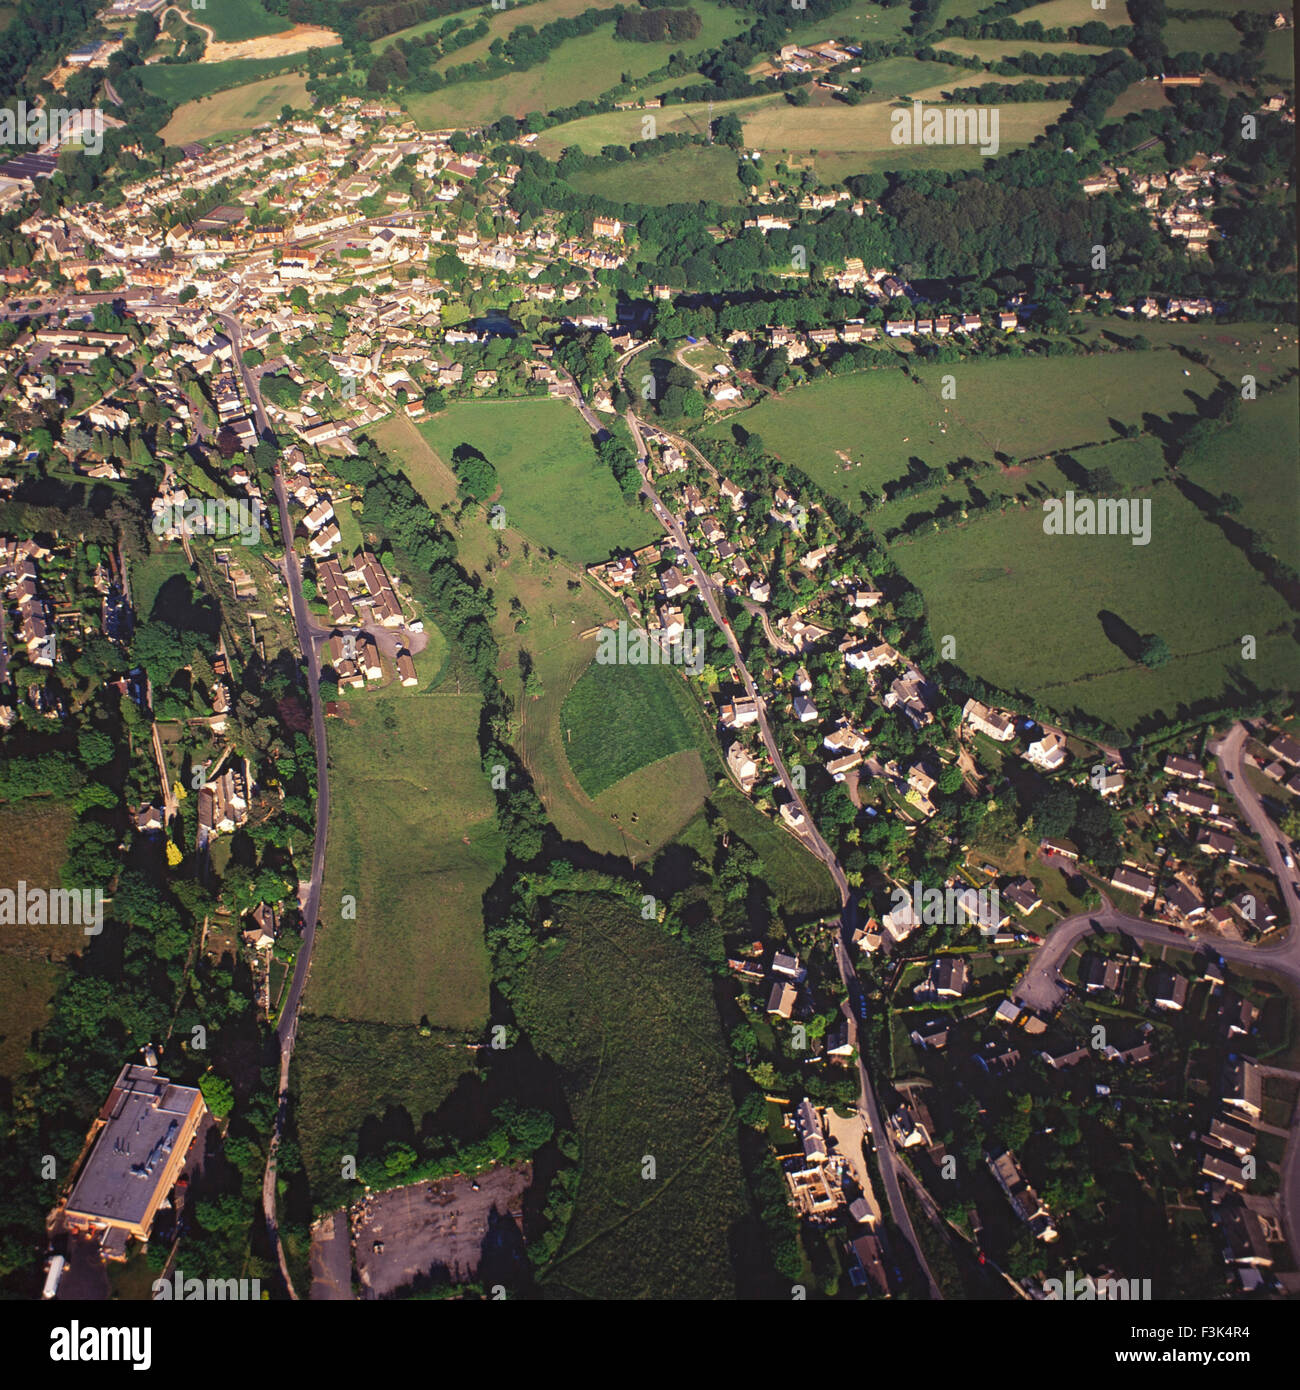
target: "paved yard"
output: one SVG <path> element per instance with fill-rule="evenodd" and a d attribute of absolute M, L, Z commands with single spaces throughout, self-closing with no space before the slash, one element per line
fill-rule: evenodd
<path fill-rule="evenodd" d="M 373 1196 L 352 1210 L 356 1264 L 364 1298 L 382 1298 L 404 1287 L 422 1275 L 447 1278 L 454 1282 L 469 1282 L 479 1273 L 481 1261 L 489 1260 L 494 1273 L 507 1268 L 522 1248 L 519 1221 L 525 1193 L 531 1181 L 531 1163 L 480 1173 L 476 1179 L 465 1177 L 420 1183 Z"/>

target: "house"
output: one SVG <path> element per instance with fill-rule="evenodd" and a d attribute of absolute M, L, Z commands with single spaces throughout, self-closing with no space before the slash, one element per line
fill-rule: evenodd
<path fill-rule="evenodd" d="M 807 972 L 800 964 L 798 957 L 777 951 L 775 955 L 771 967 L 774 973 L 785 976 L 796 982 L 801 982 L 806 978 Z"/>
<path fill-rule="evenodd" d="M 795 715 L 801 723 L 814 722 L 820 719 L 820 714 L 810 697 L 798 692 L 794 697 L 793 706 Z"/>
<path fill-rule="evenodd" d="M 1225 1150 L 1207 1148 L 1203 1154 L 1201 1174 L 1215 1182 L 1219 1182 L 1238 1191 L 1244 1190 L 1247 1184 L 1243 1160 Z"/>
<path fill-rule="evenodd" d="M 1255 1004 L 1231 990 L 1224 990 L 1219 1000 L 1218 1013 L 1218 1022 L 1225 1030 L 1229 1037 L 1235 1035 L 1246 1036 L 1257 1026 L 1260 1016 L 1260 1010 Z"/>
<path fill-rule="evenodd" d="M 1118 994 L 1123 980 L 1123 963 L 1117 959 L 1089 954 L 1082 963 L 1079 972 L 1079 980 L 1088 993 L 1102 989 Z"/>
<path fill-rule="evenodd" d="M 1196 815 L 1218 815 L 1219 806 L 1212 796 L 1203 792 L 1178 788 L 1166 793 L 1164 800 L 1185 812 Z"/>
<path fill-rule="evenodd" d="M 1046 1242 L 1055 1241 L 1058 1236 L 1047 1211 L 1036 1192 L 1025 1178 L 1013 1153 L 1005 1149 L 985 1154 L 986 1162 L 994 1178 L 1003 1191 L 1014 1211 L 1021 1221 L 1028 1224 L 1036 1237 Z"/>
<path fill-rule="evenodd" d="M 743 790 L 747 792 L 752 790 L 758 776 L 758 764 L 742 743 L 736 741 L 729 748 L 726 759 L 728 767 Z"/>
<path fill-rule="evenodd" d="M 914 911 L 912 900 L 910 896 L 903 902 L 883 915 L 881 921 L 887 933 L 895 943 L 901 943 L 921 924 Z"/>
<path fill-rule="evenodd" d="M 1231 836 L 1215 831 L 1203 828 L 1196 837 L 1196 846 L 1204 853 L 1216 856 L 1230 854 L 1234 851 L 1234 842 Z"/>
<path fill-rule="evenodd" d="M 739 698 L 732 702 L 723 704 L 720 709 L 720 721 L 725 728 L 740 728 L 758 722 L 758 708 L 755 699 Z"/>
<path fill-rule="evenodd" d="M 1127 866 L 1123 866 L 1117 870 L 1110 880 L 1112 886 L 1146 900 L 1153 898 L 1155 894 L 1155 881 L 1150 875 Z"/>
<path fill-rule="evenodd" d="M 1014 737 L 1014 720 L 1009 714 L 992 709 L 971 698 L 962 709 L 962 721 L 998 742 L 1006 742 Z"/>
<path fill-rule="evenodd" d="M 1204 769 L 1195 761 L 1186 757 L 1170 755 L 1166 757 L 1164 764 L 1164 770 L 1167 774 L 1194 781 L 1200 781 L 1204 779 Z"/>
<path fill-rule="evenodd" d="M 957 998 L 964 994 L 968 981 L 968 964 L 965 958 L 960 956 L 944 956 L 933 963 L 929 975 L 929 979 L 936 995 L 942 998 Z"/>
<path fill-rule="evenodd" d="M 1188 980 L 1167 965 L 1162 963 L 1152 969 L 1152 999 L 1156 1006 L 1167 1011 L 1181 1011 L 1187 1001 L 1189 990 Z"/>
<path fill-rule="evenodd" d="M 1206 907 L 1194 884 L 1177 877 L 1165 892 L 1165 904 L 1168 909 L 1181 918 L 1190 920 L 1205 913 Z"/>
<path fill-rule="evenodd" d="M 1001 896 L 1009 901 L 1014 908 L 1023 916 L 1027 916 L 1041 906 L 1041 898 L 1032 882 L 1025 877 L 1013 881 L 1001 890 Z"/>
<path fill-rule="evenodd" d="M 1257 1063 L 1251 1059 L 1239 1056 L 1230 1064 L 1227 1070 L 1223 1099 L 1224 1103 L 1256 1120 L 1262 1115 L 1262 1077 Z"/>
<path fill-rule="evenodd" d="M 1062 838 L 1045 838 L 1040 843 L 1040 852 L 1046 855 L 1060 857 L 1072 862 L 1079 862 L 1079 851 L 1072 841 Z"/>
<path fill-rule="evenodd" d="M 814 1163 L 826 1163 L 830 1157 L 820 1117 L 809 1099 L 805 1097 L 795 1109 L 795 1125 L 796 1133 L 803 1147 L 805 1160 Z"/>
<path fill-rule="evenodd" d="M 1046 1065 L 1055 1070 L 1061 1070 L 1071 1068 L 1086 1060 L 1089 1055 L 1089 1049 L 1080 1047 L 1070 1051 L 1054 1055 L 1047 1051 L 1040 1051 L 1039 1055 Z"/>
<path fill-rule="evenodd" d="M 1216 1204 L 1211 1214 L 1223 1241 L 1223 1256 L 1226 1263 L 1240 1267 L 1243 1281 L 1247 1273 L 1271 1267 L 1274 1262 L 1269 1239 L 1261 1213 L 1249 1206 L 1239 1197 L 1234 1197 Z"/>
<path fill-rule="evenodd" d="M 397 652 L 396 663 L 397 672 L 401 683 L 404 687 L 414 687 L 417 683 L 416 669 L 411 655 L 406 649 L 402 649 Z"/>
<path fill-rule="evenodd" d="M 798 999 L 798 990 L 792 983 L 777 981 L 772 986 L 767 1007 L 767 1013 L 778 1016 L 787 1020 L 791 1018 Z"/>
<path fill-rule="evenodd" d="M 1046 771 L 1055 770 L 1064 764 L 1068 757 L 1065 736 L 1058 731 L 1045 729 L 1041 737 L 1029 745 L 1026 756 L 1031 763 Z"/>
<path fill-rule="evenodd" d="M 1244 1156 L 1253 1150 L 1257 1137 L 1255 1131 L 1244 1126 L 1231 1119 L 1221 1117 L 1213 1120 L 1206 1136 L 1207 1142 L 1231 1151 L 1240 1156 Z"/>

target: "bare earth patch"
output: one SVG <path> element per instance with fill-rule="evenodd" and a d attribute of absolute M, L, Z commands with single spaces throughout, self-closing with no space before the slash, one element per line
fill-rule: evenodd
<path fill-rule="evenodd" d="M 327 48 L 341 43 L 340 37 L 335 31 L 314 25 L 296 24 L 290 29 L 278 34 L 231 42 L 208 41 L 202 61 L 208 63 L 237 59 L 272 58 L 293 55 L 314 47 Z"/>

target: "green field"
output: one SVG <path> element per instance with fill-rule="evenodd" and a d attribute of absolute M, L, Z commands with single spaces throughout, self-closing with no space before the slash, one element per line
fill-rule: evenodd
<path fill-rule="evenodd" d="M 1300 511 L 1296 506 L 1296 460 L 1300 453 L 1300 401 L 1294 381 L 1288 390 L 1273 392 L 1243 406 L 1236 421 L 1183 456 L 1179 465 L 1190 480 L 1215 496 L 1226 492 L 1241 498 L 1242 506 L 1232 519 L 1264 537 L 1284 563 L 1300 570 Z"/>
<path fill-rule="evenodd" d="M 691 201 L 738 201 L 743 189 L 736 176 L 737 160 L 731 151 L 716 146 L 687 148 L 647 159 L 626 162 L 602 169 L 576 172 L 567 181 L 579 192 L 621 202 L 658 206 Z"/>
<path fill-rule="evenodd" d="M 1198 54 L 1228 52 L 1236 52 L 1240 46 L 1241 35 L 1226 17 L 1191 20 L 1168 20 L 1164 27 L 1162 36 L 1169 53 L 1193 52 Z"/>
<path fill-rule="evenodd" d="M 403 103 L 417 123 L 428 130 L 489 123 L 508 113 L 519 118 L 533 111 L 550 111 L 594 98 L 618 84 L 625 74 L 635 83 L 666 64 L 671 53 L 680 52 L 690 55 L 711 50 L 744 27 L 741 12 L 698 0 L 692 6 L 703 20 L 700 36 L 685 43 L 639 43 L 615 39 L 613 22 L 592 33 L 564 41 L 542 65 L 485 80 L 457 83 L 433 93 L 403 92 Z M 449 56 L 438 65 L 442 70 L 486 57 L 494 34 Z M 531 12 L 545 7 L 540 5 L 517 14 L 506 12 L 498 32 L 506 34 L 526 20 L 536 26 L 541 22 Z M 660 82 L 661 89 L 683 84 L 681 78 Z"/>
<path fill-rule="evenodd" d="M 439 458 L 447 463 L 460 443 L 473 445 L 493 463 L 502 484 L 498 503 L 504 507 L 507 521 L 535 543 L 548 547 L 580 566 L 604 559 L 617 549 L 641 547 L 661 532 L 651 515 L 625 503 L 609 469 L 601 464 L 590 441 L 589 431 L 576 410 L 564 401 L 536 399 L 458 403 L 419 427 L 421 435 Z M 424 481 L 413 473 L 412 482 L 422 490 Z"/>
<path fill-rule="evenodd" d="M 680 693 L 672 688 L 682 678 L 678 672 L 648 665 L 591 663 L 563 704 L 562 716 L 567 736 L 564 750 L 584 792 L 594 798 L 632 772 L 693 746 L 694 734 L 682 710 Z"/>
<path fill-rule="evenodd" d="M 1164 474 L 1166 467 L 1163 448 L 1157 439 L 1145 436 L 1136 440 L 1119 440 L 1072 454 L 1063 451 L 1058 457 L 1063 465 L 1070 459 L 1079 467 L 1091 470 L 1108 467 L 1123 490 L 1142 487 Z M 997 469 L 971 480 L 971 486 L 985 493 L 998 492 L 1008 496 L 1023 494 L 1030 485 L 1056 490 L 1070 486 L 1070 474 L 1051 457 L 1030 465 L 1008 470 Z M 912 514 L 931 513 L 942 501 L 953 500 L 969 503 L 970 493 L 967 482 L 961 479 L 914 496 L 884 503 L 871 512 L 871 524 L 877 532 L 886 533 L 903 525 Z"/>
<path fill-rule="evenodd" d="M 489 780 L 480 765 L 478 747 L 479 698 L 474 691 L 456 695 L 448 682 L 437 695 L 413 694 L 394 686 L 344 701 L 345 717 L 329 729 L 331 806 L 326 878 L 322 899 L 321 924 L 305 1006 L 312 1014 L 349 1020 L 410 1025 L 426 1020 L 434 1028 L 474 1032 L 487 1015 L 489 978 L 480 900 L 504 862 Z M 355 897 L 355 921 L 343 918 L 344 895 Z"/>
<path fill-rule="evenodd" d="M 1091 0 L 1048 0 L 1048 2 L 1021 11 L 1014 16 L 1016 22 L 1022 25 L 1037 21 L 1047 29 L 1059 27 L 1081 26 L 1094 20 L 1113 28 L 1128 25 L 1131 21 L 1123 4 L 1109 4 L 1103 9 L 1095 9 Z"/>
<path fill-rule="evenodd" d="M 268 13 L 259 0 L 217 0 L 213 5 L 194 12 L 194 17 L 198 22 L 211 29 L 218 42 L 233 42 L 281 33 L 292 27 L 292 23 L 281 16 Z"/>
<path fill-rule="evenodd" d="M 1130 537 L 1045 535 L 1042 506 L 1034 502 L 941 534 L 896 545 L 891 552 L 902 570 L 926 597 L 931 631 L 956 637 L 956 659 L 965 669 L 1007 689 L 1037 695 L 1064 715 L 1080 710 L 1128 731 L 1159 712 L 1172 719 L 1185 704 L 1219 696 L 1245 679 L 1260 689 L 1293 688 L 1300 677 L 1286 604 L 1174 486 L 1160 483 L 1142 493 L 1152 499 L 1150 544 L 1133 545 Z M 1142 668 L 1106 633 L 1109 613 L 1138 634 L 1159 633 L 1169 645 L 1174 659 L 1156 671 Z M 1257 659 L 1241 662 L 1242 634 L 1257 636 Z"/>
<path fill-rule="evenodd" d="M 167 551 L 158 551 L 134 563 L 130 570 L 131 597 L 137 614 L 142 619 L 150 619 L 159 593 L 167 582 L 179 575 L 191 578 L 192 572 L 183 551 L 178 543 L 171 543 Z"/>
<path fill-rule="evenodd" d="M 617 1299 L 727 1299 L 736 1296 L 737 1277 L 755 1276 L 736 1256 L 753 1238 L 728 1079 L 728 1061 L 708 979 L 697 956 L 624 903 L 605 894 L 563 894 L 553 915 L 556 945 L 536 955 L 515 1001 L 518 1016 L 537 1052 L 556 1063 L 580 1146 L 581 1179 L 564 1243 L 537 1277 L 547 1297 Z"/>

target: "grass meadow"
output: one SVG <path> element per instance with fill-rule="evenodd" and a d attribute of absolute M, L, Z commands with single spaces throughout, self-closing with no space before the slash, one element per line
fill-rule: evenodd
<path fill-rule="evenodd" d="M 23 1071 L 24 1055 L 34 1033 L 45 1026 L 64 961 L 87 943 L 82 927 L 71 926 L 8 925 L 0 935 L 0 1083 L 16 1078 Z M 70 807 L 61 803 L 27 798 L 19 803 L 0 805 L 0 887 L 16 891 L 19 881 L 42 887 L 60 887 L 67 836 L 74 820 Z"/>
<path fill-rule="evenodd" d="M 421 436 L 441 462 L 449 465 L 453 451 L 463 442 L 474 446 L 494 464 L 502 486 L 497 502 L 505 508 L 506 520 L 535 543 L 549 548 L 579 566 L 608 558 L 615 550 L 640 547 L 656 537 L 660 529 L 649 514 L 625 502 L 610 471 L 598 459 L 585 424 L 572 406 L 560 400 L 536 399 L 458 403 L 419 426 Z M 422 488 L 423 480 L 412 471 L 412 483 Z"/>
<path fill-rule="evenodd" d="M 489 967 L 483 934 L 481 898 L 503 864 L 503 847 L 495 824 L 493 796 L 478 756 L 478 692 L 455 693 L 447 681 L 436 695 L 411 695 L 394 686 L 346 703 L 344 719 L 330 726 L 331 822 L 320 930 L 305 1008 L 314 1015 L 357 1021 L 406 1025 L 421 1023 L 456 1032 L 478 1030 L 488 1011 Z M 343 917 L 345 894 L 355 899 L 355 921 Z"/>

